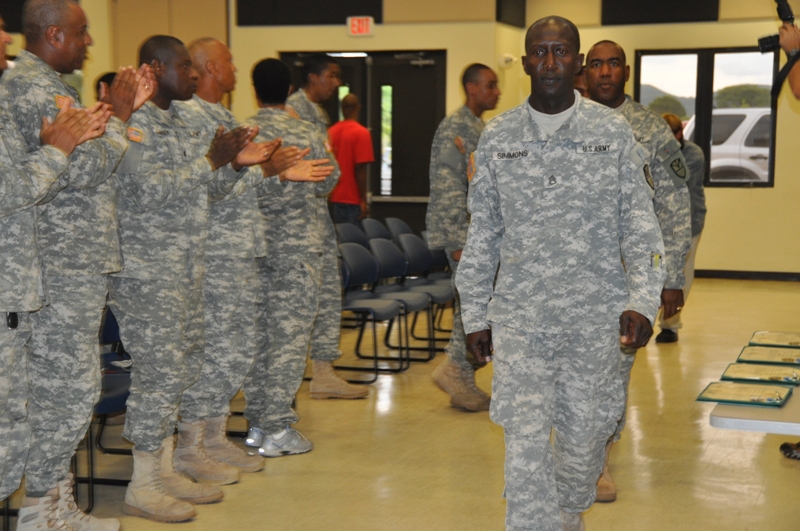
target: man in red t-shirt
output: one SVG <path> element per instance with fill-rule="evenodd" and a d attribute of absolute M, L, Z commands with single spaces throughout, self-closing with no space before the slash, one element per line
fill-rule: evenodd
<path fill-rule="evenodd" d="M 367 186 L 367 165 L 375 160 L 370 132 L 358 122 L 361 105 L 357 96 L 349 94 L 342 99 L 341 106 L 344 119 L 335 124 L 328 130 L 332 147 L 341 171 L 339 182 L 330 194 L 331 212 L 334 223 L 352 223 L 360 227 L 360 220 L 368 216 L 368 207 L 366 198 Z"/>

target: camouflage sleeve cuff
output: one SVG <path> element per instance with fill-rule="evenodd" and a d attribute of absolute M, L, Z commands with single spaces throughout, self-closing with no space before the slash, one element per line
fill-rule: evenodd
<path fill-rule="evenodd" d="M 39 149 L 39 152 L 47 156 L 43 157 L 44 161 L 54 173 L 54 180 L 69 167 L 69 158 L 59 149 L 50 145 L 44 145 Z"/>
<path fill-rule="evenodd" d="M 473 324 L 472 326 L 468 327 L 465 324 L 464 329 L 465 335 L 490 329 L 488 322 L 484 321 L 482 322 Z"/>
<path fill-rule="evenodd" d="M 658 308 L 651 305 L 646 305 L 639 303 L 636 301 L 630 301 L 626 307 L 624 311 L 633 311 L 638 313 L 646 317 L 649 321 L 652 326 L 655 322 L 655 318 L 658 312 Z"/>

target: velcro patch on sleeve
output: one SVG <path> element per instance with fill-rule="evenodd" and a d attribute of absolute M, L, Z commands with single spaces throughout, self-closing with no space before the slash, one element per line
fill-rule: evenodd
<path fill-rule="evenodd" d="M 459 151 L 462 155 L 466 153 L 466 148 L 464 142 L 464 141 L 460 136 L 456 136 L 454 140 L 454 142 Z"/>
<path fill-rule="evenodd" d="M 467 173 L 468 181 L 471 181 L 476 172 L 475 156 L 475 152 L 471 152 L 469 156 L 467 167 Z"/>
<path fill-rule="evenodd" d="M 67 96 L 56 95 L 55 98 L 55 102 L 56 106 L 58 109 L 62 109 L 67 103 L 73 103 L 73 99 Z"/>
<path fill-rule="evenodd" d="M 127 128 L 127 136 L 128 140 L 133 142 L 140 143 L 144 140 L 144 134 L 142 130 L 132 127 Z"/>

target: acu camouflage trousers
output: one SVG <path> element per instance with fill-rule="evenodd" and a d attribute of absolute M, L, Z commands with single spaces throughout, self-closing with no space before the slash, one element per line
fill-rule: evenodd
<path fill-rule="evenodd" d="M 335 235 L 331 226 L 325 239 L 328 248 L 323 250 L 320 268 L 321 279 L 319 289 L 319 310 L 312 334 L 310 350 L 310 356 L 313 360 L 333 362 L 341 357 L 341 352 L 339 348 L 341 317 L 341 283 L 338 257 L 339 253 Z"/>
<path fill-rule="evenodd" d="M 87 430 L 101 390 L 99 331 L 108 290 L 108 276 L 104 275 L 43 276 L 46 304 L 40 311 L 31 314 L 32 336 L 28 353 L 29 400 L 28 405 L 29 422 L 32 434 L 30 451 L 25 471 L 27 492 L 42 493 L 55 487 L 58 482 L 66 477 L 72 456 Z"/>
<path fill-rule="evenodd" d="M 154 452 L 160 448 L 163 440 L 174 433 L 182 392 L 198 379 L 203 361 L 204 329 L 202 275 L 198 274 L 191 278 L 171 281 L 116 277 L 112 277 L 109 304 L 119 323 L 121 338 L 133 361 L 132 379 L 123 436 L 134 443 L 137 451 Z"/>
<path fill-rule="evenodd" d="M 618 385 L 621 386 L 621 401 L 618 421 L 613 434 L 611 440 L 615 442 L 619 440 L 626 424 L 627 412 L 628 391 L 630 382 L 631 373 L 636 357 L 636 349 L 625 347 L 620 347 L 620 354 L 621 357 L 619 374 L 618 375 L 619 381 Z"/>
<path fill-rule="evenodd" d="M 31 335 L 29 316 L 27 312 L 18 312 L 19 325 L 14 329 L 9 328 L 5 322 L 6 312 L 0 312 L 2 319 L 0 323 L 0 502 L 12 494 L 19 486 L 28 453 L 30 440 L 30 431 L 27 419 L 27 376 L 26 347 Z"/>
<path fill-rule="evenodd" d="M 269 433 L 279 432 L 285 425 L 296 423 L 298 418 L 291 405 L 302 381 L 315 323 L 321 314 L 321 301 L 323 256 L 314 255 L 290 265 L 279 266 L 269 263 L 267 259 L 259 259 L 259 285 L 256 317 L 257 323 L 257 340 L 256 359 L 244 385 L 246 400 L 245 416 L 249 421 L 251 427 L 258 427 Z"/>
<path fill-rule="evenodd" d="M 596 483 L 602 471 L 605 445 L 619 418 L 619 337 L 617 327 L 591 328 L 568 333 L 528 333 L 492 322 L 494 353 L 493 397 L 490 412 L 492 420 L 505 430 L 505 495 L 507 503 L 506 528 L 510 530 L 562 531 L 560 512 L 581 513 L 594 503 Z"/>
<path fill-rule="evenodd" d="M 230 411 L 230 402 L 242 385 L 253 363 L 256 350 L 256 297 L 258 286 L 256 264 L 253 259 L 206 259 L 206 269 L 203 281 L 204 301 L 205 345 L 202 368 L 198 380 L 183 392 L 180 415 L 191 420 L 228 415 Z"/>
<path fill-rule="evenodd" d="M 446 251 L 447 257 L 451 270 L 451 285 L 454 292 L 452 330 L 449 341 L 445 349 L 446 354 L 449 359 L 457 364 L 464 370 L 474 371 L 479 369 L 473 356 L 467 351 L 466 344 L 466 338 L 461 317 L 461 311 L 460 300 L 455 282 L 458 264 L 452 257 L 451 253 Z"/>

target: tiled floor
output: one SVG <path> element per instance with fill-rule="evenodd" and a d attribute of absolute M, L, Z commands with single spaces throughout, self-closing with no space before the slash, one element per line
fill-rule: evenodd
<path fill-rule="evenodd" d="M 132 517 L 121 517 L 124 531 L 169 529 L 194 530 L 356 531 L 465 530 L 498 531 L 503 529 L 502 431 L 484 413 L 470 414 L 451 409 L 445 396 L 432 385 L 428 376 L 440 358 L 428 364 L 415 364 L 405 374 L 381 376 L 365 401 L 310 400 L 306 382 L 298 395 L 299 428 L 316 446 L 310 454 L 269 460 L 263 472 L 245 475 L 239 484 L 226 487 L 223 503 L 198 507 L 198 518 L 187 524 L 158 524 Z M 587 531 L 792 531 L 800 529 L 800 462 L 782 458 L 777 447 L 789 437 L 719 430 L 709 426 L 708 415 L 714 405 L 693 400 L 706 384 L 717 379 L 755 330 L 799 330 L 800 283 L 722 281 L 698 279 L 684 313 L 685 326 L 676 345 L 651 345 L 639 352 L 632 379 L 627 430 L 612 452 L 612 469 L 620 490 L 617 502 L 594 506 L 585 516 Z M 95 516 L 120 516 L 124 487 L 100 487 Z M 130 473 L 130 458 L 101 456 L 102 474 L 123 476 Z M 491 367 L 478 372 L 479 386 L 489 389 Z M 113 428 L 108 441 L 117 441 L 120 428 Z"/>

